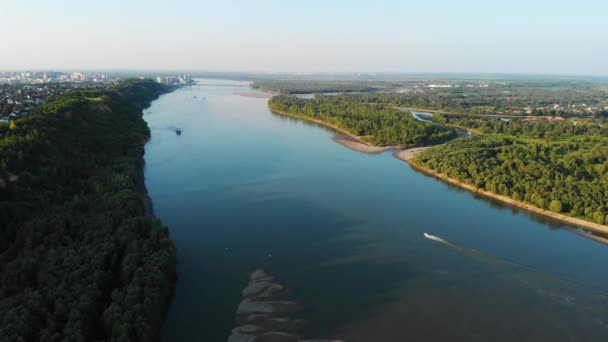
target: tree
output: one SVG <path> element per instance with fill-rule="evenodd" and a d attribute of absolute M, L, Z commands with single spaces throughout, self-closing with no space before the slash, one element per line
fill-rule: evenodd
<path fill-rule="evenodd" d="M 554 212 L 557 213 L 561 213 L 563 209 L 562 203 L 558 200 L 554 200 L 552 201 L 551 201 L 549 209 Z"/>
<path fill-rule="evenodd" d="M 512 194 L 512 198 L 516 201 L 521 201 L 521 199 L 522 199 L 520 194 L 517 192 L 513 192 Z"/>
<path fill-rule="evenodd" d="M 594 213 L 593 218 L 596 223 L 600 224 L 604 224 L 605 217 L 603 213 L 599 211 L 598 211 Z"/>

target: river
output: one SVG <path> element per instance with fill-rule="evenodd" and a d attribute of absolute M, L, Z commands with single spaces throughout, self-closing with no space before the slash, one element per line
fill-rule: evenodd
<path fill-rule="evenodd" d="M 599 341 L 608 339 L 608 246 L 572 233 L 566 225 L 484 199 L 419 173 L 388 153 L 376 155 L 360 154 L 332 141 L 333 132 L 316 125 L 272 114 L 267 108 L 267 99 L 236 95 L 250 89 L 244 81 L 204 80 L 204 84 L 183 88 L 159 98 L 143 113 L 152 133 L 146 148 L 146 183 L 157 216 L 169 227 L 178 249 L 178 286 L 163 332 L 164 341 L 226 341 L 248 272 L 261 265 L 277 275 L 281 282 L 288 285 L 304 307 L 302 316 L 310 321 L 314 336 L 343 338 L 349 341 L 457 340 L 480 341 Z M 442 240 L 425 238 L 425 232 Z"/>
<path fill-rule="evenodd" d="M 433 113 L 426 112 L 422 112 L 410 110 L 410 112 L 414 118 L 420 121 L 425 122 L 432 122 Z"/>

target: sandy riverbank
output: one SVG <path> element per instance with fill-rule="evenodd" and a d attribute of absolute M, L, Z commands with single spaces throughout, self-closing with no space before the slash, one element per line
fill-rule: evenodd
<path fill-rule="evenodd" d="M 407 162 L 409 160 L 419 153 L 431 147 L 432 146 L 426 146 L 424 147 L 415 147 L 399 151 L 394 153 L 394 156 L 397 158 Z"/>
<path fill-rule="evenodd" d="M 370 154 L 377 154 L 389 151 L 397 150 L 401 148 L 400 146 L 379 146 L 371 145 L 364 143 L 360 140 L 351 136 L 344 134 L 340 133 L 335 136 L 333 140 L 351 149 L 355 150 L 359 152 Z"/>
<path fill-rule="evenodd" d="M 595 223 L 577 218 L 567 216 L 538 208 L 528 204 L 514 200 L 508 197 L 500 195 L 480 189 L 455 179 L 451 178 L 446 175 L 424 167 L 417 164 L 410 159 L 403 159 L 414 169 L 441 180 L 443 181 L 470 191 L 476 194 L 497 200 L 535 213 L 587 229 L 587 230 L 597 232 L 603 234 L 608 234 L 608 226 Z"/>

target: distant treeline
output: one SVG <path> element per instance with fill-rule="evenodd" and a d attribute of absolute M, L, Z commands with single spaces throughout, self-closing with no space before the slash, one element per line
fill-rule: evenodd
<path fill-rule="evenodd" d="M 303 80 L 258 80 L 253 83 L 251 87 L 283 94 L 301 94 L 324 93 L 366 92 L 374 91 L 378 89 L 369 82 L 357 81 L 333 81 L 329 80 L 325 81 Z"/>
<path fill-rule="evenodd" d="M 129 80 L 112 89 L 75 91 L 38 108 L 28 117 L 0 126 L 0 341 L 157 341 L 174 287 L 175 279 L 176 251 L 168 231 L 159 221 L 147 214 L 142 191 L 143 147 L 150 133 L 142 117 L 142 109 L 168 89 L 150 80 Z"/>
<path fill-rule="evenodd" d="M 386 106 L 362 104 L 356 101 L 339 96 L 318 96 L 313 99 L 302 99 L 291 96 L 277 96 L 269 100 L 269 107 L 274 111 L 292 115 L 298 115 L 320 120 L 350 132 L 366 141 L 376 145 L 409 144 L 433 144 L 449 140 L 456 135 L 455 131 L 446 126 L 422 122 L 414 119 L 410 113 L 402 112 Z"/>
<path fill-rule="evenodd" d="M 385 92 L 379 92 L 347 95 L 353 100 L 363 103 L 388 104 L 404 107 L 437 110 L 452 113 L 521 115 L 560 116 L 571 116 L 608 115 L 608 110 L 604 109 L 608 104 L 608 86 L 603 87 L 595 84 L 571 85 L 558 83 L 549 85 L 525 84 L 492 84 L 487 87 L 470 87 L 462 86 L 450 88 L 420 88 L 416 90 L 412 87 L 405 93 Z"/>
<path fill-rule="evenodd" d="M 309 79 L 276 80 L 268 79 L 258 80 L 252 84 L 252 87 L 284 94 L 337 93 L 346 93 L 352 100 L 363 103 L 384 104 L 405 107 L 435 110 L 451 113 L 466 114 L 487 114 L 557 116 L 608 116 L 608 82 L 573 80 L 496 80 L 485 79 L 477 80 L 430 80 L 398 79 L 389 80 L 371 79 L 364 80 L 346 79 L 313 80 Z"/>

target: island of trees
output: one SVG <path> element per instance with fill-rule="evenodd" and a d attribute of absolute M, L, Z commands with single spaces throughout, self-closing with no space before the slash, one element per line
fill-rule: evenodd
<path fill-rule="evenodd" d="M 455 137 L 457 132 L 446 126 L 418 121 L 411 115 L 387 106 L 363 104 L 353 100 L 339 96 L 317 96 L 313 99 L 303 99 L 291 96 L 277 96 L 269 99 L 269 106 L 271 110 L 277 113 L 321 121 L 349 132 L 364 141 L 374 145 L 419 145 L 434 144 L 446 141 Z"/>
<path fill-rule="evenodd" d="M 111 89 L 74 91 L 36 109 L 30 116 L 0 127 L 0 341 L 152 341 L 157 339 L 173 290 L 175 279 L 176 251 L 168 231 L 146 208 L 143 181 L 143 146 L 150 133 L 142 117 L 142 109 L 168 89 L 150 80 L 128 80 Z"/>

